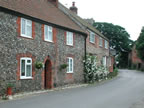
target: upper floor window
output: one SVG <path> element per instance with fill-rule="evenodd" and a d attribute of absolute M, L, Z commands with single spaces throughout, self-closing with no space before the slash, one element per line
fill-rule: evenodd
<path fill-rule="evenodd" d="M 73 58 L 72 57 L 68 57 L 67 60 L 68 67 L 67 68 L 67 73 L 73 73 Z"/>
<path fill-rule="evenodd" d="M 95 34 L 92 32 L 90 32 L 90 41 L 91 43 L 95 43 Z"/>
<path fill-rule="evenodd" d="M 20 59 L 20 78 L 23 79 L 32 78 L 32 59 L 30 58 L 24 57 Z"/>
<path fill-rule="evenodd" d="M 73 46 L 73 33 L 71 32 L 67 32 L 66 35 L 66 44 L 72 46 Z"/>
<path fill-rule="evenodd" d="M 101 46 L 103 46 L 103 41 L 101 37 L 99 37 L 99 46 L 103 47 Z"/>
<path fill-rule="evenodd" d="M 105 48 L 108 49 L 108 42 L 109 41 L 105 40 Z"/>
<path fill-rule="evenodd" d="M 30 20 L 26 20 L 28 19 L 21 18 L 21 36 L 29 38 L 32 38 L 32 21 Z"/>
<path fill-rule="evenodd" d="M 45 25 L 44 28 L 44 40 L 46 41 L 53 42 L 53 28 L 50 26 Z"/>

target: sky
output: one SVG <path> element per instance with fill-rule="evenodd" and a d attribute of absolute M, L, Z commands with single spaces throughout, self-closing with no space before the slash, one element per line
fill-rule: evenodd
<path fill-rule="evenodd" d="M 133 40 L 136 40 L 138 37 L 141 31 L 142 26 L 144 26 L 144 0 L 59 0 L 59 2 L 60 2 L 68 8 L 71 6 L 72 6 L 72 2 L 74 1 L 76 6 L 78 9 L 78 15 L 83 18 L 92 18 L 96 21 L 94 22 L 105 22 L 112 23 L 115 25 L 119 25 L 125 28 L 128 33 L 130 34 L 130 38 Z"/>

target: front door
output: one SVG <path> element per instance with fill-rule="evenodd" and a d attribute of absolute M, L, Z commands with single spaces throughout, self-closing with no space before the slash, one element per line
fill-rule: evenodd
<path fill-rule="evenodd" d="M 51 89 L 52 87 L 52 65 L 50 60 L 47 60 L 45 63 L 45 85 L 44 83 L 45 89 Z"/>

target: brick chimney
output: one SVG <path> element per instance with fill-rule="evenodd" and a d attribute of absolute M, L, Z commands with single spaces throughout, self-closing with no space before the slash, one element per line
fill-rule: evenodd
<path fill-rule="evenodd" d="M 56 6 L 58 9 L 58 0 L 47 0 Z"/>
<path fill-rule="evenodd" d="M 70 8 L 71 11 L 77 14 L 78 9 L 75 5 L 75 2 L 73 2 L 71 7 Z"/>

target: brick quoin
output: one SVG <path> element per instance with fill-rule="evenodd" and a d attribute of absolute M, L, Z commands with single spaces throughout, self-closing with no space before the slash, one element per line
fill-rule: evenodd
<path fill-rule="evenodd" d="M 28 57 L 32 59 L 32 77 L 34 81 L 35 72 L 34 61 L 35 63 L 35 58 L 32 54 L 28 53 L 27 54 L 23 53 L 20 53 L 16 55 L 17 63 L 17 80 L 20 80 L 20 59 L 23 57 Z"/>
<path fill-rule="evenodd" d="M 17 29 L 18 37 L 30 39 L 35 39 L 35 24 L 32 20 L 32 38 L 29 38 L 21 36 L 21 17 L 18 17 L 17 20 Z"/>

